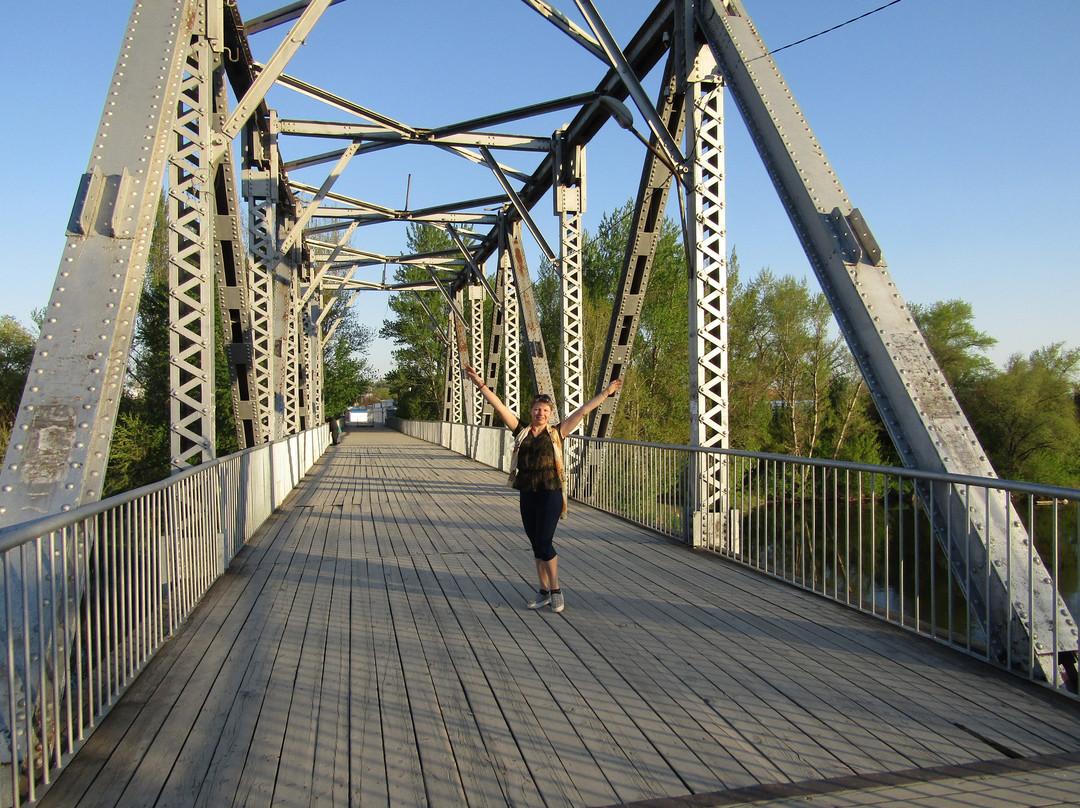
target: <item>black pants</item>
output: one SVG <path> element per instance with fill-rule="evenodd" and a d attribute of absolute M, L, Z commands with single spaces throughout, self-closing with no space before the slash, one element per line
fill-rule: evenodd
<path fill-rule="evenodd" d="M 561 489 L 552 491 L 520 491 L 520 510 L 524 529 L 530 541 L 536 560 L 549 561 L 555 558 L 557 554 L 553 547 L 553 536 L 562 513 L 563 495 Z"/>

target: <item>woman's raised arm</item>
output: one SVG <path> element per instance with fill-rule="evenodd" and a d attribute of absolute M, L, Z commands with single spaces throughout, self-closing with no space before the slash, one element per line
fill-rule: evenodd
<path fill-rule="evenodd" d="M 519 419 L 483 381 L 476 370 L 470 365 L 465 365 L 465 373 L 479 388 L 483 396 L 493 407 L 508 428 L 515 431 L 519 424 Z"/>
<path fill-rule="evenodd" d="M 564 438 L 568 436 L 586 414 L 597 408 L 603 400 L 621 388 L 623 384 L 622 379 L 615 379 L 600 393 L 595 396 L 559 424 L 560 435 Z"/>

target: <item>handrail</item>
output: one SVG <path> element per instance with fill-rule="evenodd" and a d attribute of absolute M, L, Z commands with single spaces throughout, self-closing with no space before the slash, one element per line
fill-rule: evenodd
<path fill-rule="evenodd" d="M 60 514 L 9 526 L 0 530 L 0 788 L 0 808 L 34 803 L 169 636 L 177 629 L 228 564 L 331 444 L 329 426 L 325 425 L 186 470 L 165 480 Z"/>

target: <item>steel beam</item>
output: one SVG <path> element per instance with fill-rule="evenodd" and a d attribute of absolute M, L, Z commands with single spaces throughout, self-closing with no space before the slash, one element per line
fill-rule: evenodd
<path fill-rule="evenodd" d="M 248 286 L 249 277 L 243 225 L 239 207 L 239 190 L 232 156 L 233 150 L 229 148 L 215 167 L 215 223 L 213 227 L 214 249 L 219 306 L 222 322 L 223 346 L 230 373 L 230 384 L 238 447 L 249 448 L 256 444 L 257 424 L 260 420 L 251 336 L 251 291 Z M 219 115 L 227 106 L 224 82 L 216 82 Z"/>
<path fill-rule="evenodd" d="M 172 129 L 172 148 L 169 156 L 168 235 L 170 387 L 170 467 L 174 473 L 215 458 L 216 435 L 215 426 L 213 245 L 214 201 L 210 145 L 214 121 L 214 55 L 205 36 L 190 36 L 184 72 Z"/>
<path fill-rule="evenodd" d="M 535 394 L 548 394 L 552 399 L 553 418 L 558 422 L 561 411 L 558 406 L 543 339 L 538 310 L 521 237 L 521 222 L 514 222 L 509 234 L 509 249 L 520 310 L 521 322 L 525 324 L 526 340 L 526 355 L 529 361 L 535 387 Z"/>
<path fill-rule="evenodd" d="M 560 133 L 556 133 L 556 177 L 553 183 L 553 200 L 555 212 L 559 217 L 560 247 L 559 265 L 561 290 L 560 309 L 562 338 L 560 344 L 561 368 L 561 397 L 567 414 L 576 411 L 585 403 L 584 388 L 583 304 L 582 269 L 583 230 L 582 217 L 586 207 L 585 146 L 569 146 Z M 574 430 L 581 431 L 580 423 Z"/>
<path fill-rule="evenodd" d="M 672 169 L 651 148 L 646 153 L 629 230 L 629 237 L 615 296 L 605 347 L 595 388 L 597 393 L 615 379 L 624 377 L 630 365 L 632 352 L 657 246 L 661 234 L 673 177 Z M 681 140 L 684 129 L 683 95 L 678 86 L 674 58 L 668 58 L 657 111 L 673 139 Z M 590 419 L 589 435 L 593 437 L 609 437 L 621 390 L 603 400 Z"/>
<path fill-rule="evenodd" d="M 886 426 L 906 466 L 928 470 L 987 477 L 996 475 L 890 275 L 881 251 L 863 217 L 848 198 L 775 63 L 739 0 L 706 0 L 695 5 L 697 25 L 709 45 L 799 237 Z M 955 513 L 931 513 L 938 536 L 953 549 L 950 555 L 966 568 L 955 569 L 961 582 L 971 581 L 968 593 L 973 617 L 983 625 L 998 661 L 1027 663 L 1025 650 L 1029 636 L 1041 655 L 1034 667 L 1053 682 L 1060 677 L 1047 667 L 1047 656 L 1055 647 L 1070 654 L 1077 651 L 1077 629 L 1066 620 L 1067 608 L 1054 594 L 1049 574 L 1036 557 L 1032 580 L 1026 579 L 1028 537 L 1005 494 L 988 503 L 989 514 L 980 503 Z M 1035 592 L 1030 608 L 1023 594 L 1030 588 Z M 987 524 L 1002 526 L 1000 532 L 983 528 Z"/>
<path fill-rule="evenodd" d="M 0 525 L 9 525 L 68 510 L 100 499 L 110 445 L 123 385 L 164 174 L 171 148 L 170 139 L 189 44 L 200 20 L 187 0 L 164 1 L 132 12 L 86 172 L 79 187 L 68 227 L 67 240 L 0 474 Z M 63 631 L 60 615 L 53 613 L 52 599 L 44 596 L 47 587 L 77 585 L 54 565 L 73 571 L 78 560 L 41 553 L 38 579 L 23 581 L 19 565 L 6 565 L 0 595 L 0 647 L 11 649 L 16 692 L 0 691 L 0 758 L 15 764 L 10 772 L 16 780 L 19 760 L 32 766 L 34 749 L 51 755 L 51 740 L 37 735 L 33 713 L 52 709 L 41 694 L 53 690 L 53 682 L 27 681 L 25 663 L 33 649 L 53 647 L 52 637 L 23 634 L 22 625 L 43 626 L 42 632 Z M 24 617 L 22 602 L 39 613 Z M 13 722 L 8 726 L 9 705 L 14 705 Z M 50 660 L 51 665 L 66 666 L 67 660 Z"/>
<path fill-rule="evenodd" d="M 687 126 L 686 137 L 691 169 L 687 182 L 686 243 L 691 262 L 689 293 L 689 353 L 691 388 L 691 446 L 707 448 L 729 448 L 727 324 L 727 252 L 726 245 L 723 86 L 707 48 L 698 53 L 687 50 L 695 44 L 690 40 L 685 51 L 697 57 L 687 60 L 685 97 Z M 699 489 L 692 535 L 695 545 L 721 551 L 727 550 L 728 485 L 726 456 L 709 453 L 695 456 Z"/>

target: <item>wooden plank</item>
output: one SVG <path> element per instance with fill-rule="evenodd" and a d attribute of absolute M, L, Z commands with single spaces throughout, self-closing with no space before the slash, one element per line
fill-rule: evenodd
<path fill-rule="evenodd" d="M 386 785 L 390 805 L 426 805 L 424 782 L 406 686 L 404 666 L 412 659 L 409 651 L 401 652 L 394 620 L 402 615 L 403 608 L 400 602 L 400 582 L 396 582 L 394 540 L 389 527 L 394 517 L 386 518 L 390 508 L 385 490 L 374 488 L 370 502 L 374 519 L 375 534 L 379 548 L 377 568 L 383 581 L 383 586 L 374 588 L 371 618 L 375 634 L 375 659 L 381 718 L 383 756 L 386 769 Z M 370 468 L 368 476 L 376 476 Z"/>
<path fill-rule="evenodd" d="M 430 569 L 445 600 L 446 607 L 440 609 L 438 604 L 432 604 L 431 616 L 447 644 L 449 660 L 460 681 L 467 705 L 456 709 L 467 710 L 476 726 L 479 744 L 467 744 L 470 750 L 482 745 L 487 758 L 468 767 L 461 777 L 471 800 L 475 792 L 481 792 L 482 799 L 498 805 L 484 777 L 490 768 L 491 780 L 503 797 L 503 804 L 510 806 L 529 806 L 536 802 L 537 785 L 530 774 L 510 725 L 489 679 L 490 673 L 481 660 L 489 654 L 477 651 L 475 645 L 485 641 L 486 636 L 462 587 L 462 578 L 467 574 L 461 565 L 461 560 L 456 554 L 441 558 L 442 564 L 438 566 L 429 558 Z M 461 741 L 455 740 L 455 754 Z"/>
<path fill-rule="evenodd" d="M 350 605 L 351 620 L 349 665 L 350 671 L 349 728 L 351 772 L 350 804 L 388 804 L 389 796 L 380 717 L 382 706 L 378 685 L 376 662 L 376 641 L 385 617 L 375 613 L 375 592 L 385 586 L 374 536 L 373 511 L 370 507 L 372 481 L 366 472 L 351 512 L 350 526 L 352 542 L 352 597 Z"/>
<path fill-rule="evenodd" d="M 310 805 L 314 808 L 348 805 L 350 778 L 349 730 L 350 674 L 350 615 L 352 568 L 350 528 L 343 518 L 345 502 L 352 498 L 351 481 L 344 481 L 337 486 L 332 500 L 331 525 L 328 533 L 327 552 L 333 560 L 332 592 L 328 616 L 328 629 L 318 701 L 318 730 L 316 736 Z"/>
<path fill-rule="evenodd" d="M 905 744 L 906 753 L 913 763 L 920 765 L 930 765 L 944 761 L 970 760 L 971 738 L 944 720 L 940 710 L 921 706 L 927 699 L 906 697 L 890 703 L 882 698 L 884 688 L 865 689 L 851 688 L 843 692 L 864 695 L 860 709 L 876 713 L 876 723 L 883 727 L 895 726 L 903 722 L 912 723 L 912 707 L 917 712 L 916 725 L 928 723 L 934 728 L 922 736 L 931 745 L 925 749 L 934 751 L 929 758 L 919 745 Z M 751 630 L 754 635 L 791 636 L 790 629 L 779 625 L 777 621 L 781 619 L 797 620 L 801 623 L 808 623 L 803 616 L 784 615 L 778 616 L 749 616 L 754 625 Z M 833 655 L 834 667 L 828 674 L 829 685 L 834 689 L 836 678 L 861 667 L 851 662 L 862 654 L 853 647 L 851 655 L 839 654 Z M 881 625 L 865 616 L 852 615 L 863 622 L 859 632 L 865 632 L 867 624 L 874 627 L 874 634 L 891 631 L 888 626 Z M 806 659 L 817 653 L 817 649 L 800 640 L 791 651 Z M 673 587 L 686 580 L 686 575 L 671 578 Z M 769 656 L 782 662 L 783 652 L 772 652 Z M 823 610 L 843 608 L 830 604 L 823 604 Z M 944 745 L 942 739 L 951 736 L 954 740 Z M 895 737 L 904 745 L 903 734 Z M 830 644 L 823 642 L 823 647 L 830 648 Z M 895 675 L 892 679 L 895 688 Z"/>

